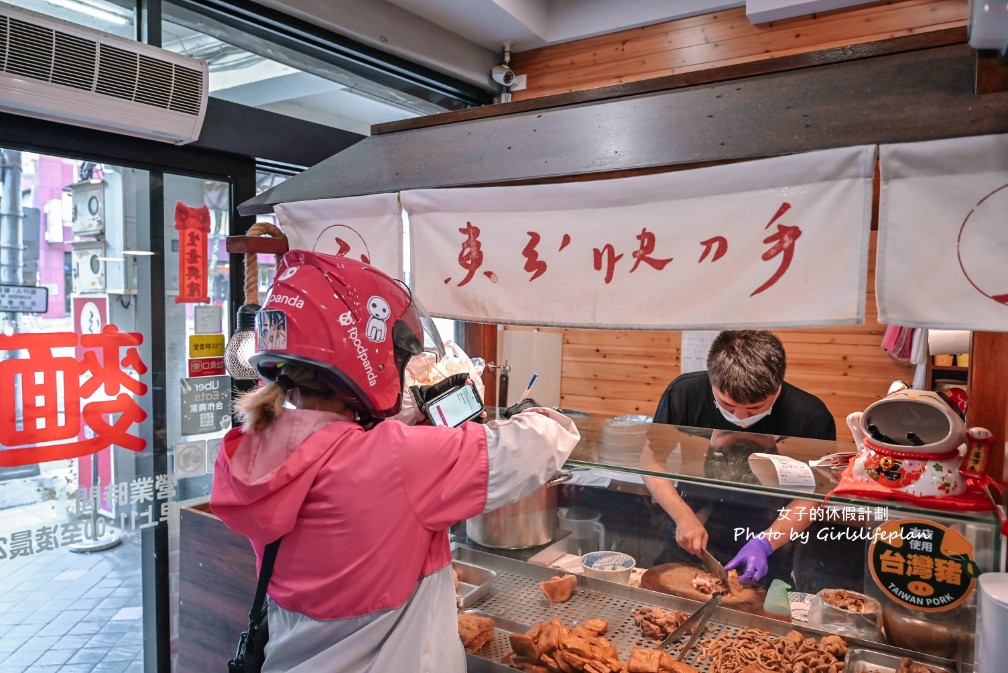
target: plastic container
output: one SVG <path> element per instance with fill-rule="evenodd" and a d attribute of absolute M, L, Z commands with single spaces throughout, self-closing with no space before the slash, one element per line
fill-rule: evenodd
<path fill-rule="evenodd" d="M 788 592 L 792 587 L 781 579 L 774 579 L 771 584 L 767 592 L 763 607 L 764 611 L 770 614 L 785 617 L 790 617 L 791 612 Z"/>
<path fill-rule="evenodd" d="M 601 513 L 595 510 L 577 507 L 558 508 L 558 525 L 561 530 L 571 531 L 571 535 L 567 539 L 567 548 L 569 553 L 579 556 L 595 550 L 606 550 L 605 526 L 600 522 Z"/>
<path fill-rule="evenodd" d="M 975 645 L 975 673 L 994 673 L 1004 670 L 1005 663 L 1008 659 L 1008 641 L 1005 637 L 1008 632 L 1008 573 L 992 573 L 983 573 L 978 580 L 980 598 L 977 619 L 977 637 Z"/>
<path fill-rule="evenodd" d="M 844 635 L 877 641 L 883 641 L 881 630 L 882 618 L 881 604 L 875 599 L 852 591 L 836 589 L 822 589 L 811 599 L 807 622 L 812 626 L 830 631 L 838 635 Z M 861 609 L 837 607 L 840 598 L 857 599 L 861 604 Z"/>

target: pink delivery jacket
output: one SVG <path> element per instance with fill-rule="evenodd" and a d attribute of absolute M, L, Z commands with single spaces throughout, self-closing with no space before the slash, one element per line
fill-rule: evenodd
<path fill-rule="evenodd" d="M 233 429 L 225 436 L 216 463 L 210 508 L 229 528 L 249 538 L 259 563 L 266 544 L 283 537 L 270 584 L 270 639 L 264 671 L 361 671 L 429 669 L 417 662 L 427 660 L 431 670 L 464 670 L 464 658 L 457 635 L 448 528 L 458 522 L 517 500 L 533 492 L 558 471 L 580 438 L 571 420 L 552 410 L 536 408 L 504 421 L 468 422 L 457 428 L 406 425 L 396 420 L 386 420 L 367 431 L 345 417 L 330 412 L 286 409 L 266 432 L 256 435 Z"/>

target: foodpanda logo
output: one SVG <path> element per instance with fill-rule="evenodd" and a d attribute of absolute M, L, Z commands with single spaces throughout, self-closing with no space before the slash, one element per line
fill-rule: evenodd
<path fill-rule="evenodd" d="M 288 279 L 294 275 L 297 271 L 297 267 L 292 267 L 294 268 L 289 268 L 284 271 L 281 275 L 277 277 L 276 281 L 280 281 Z"/>
<path fill-rule="evenodd" d="M 300 309 L 304 307 L 304 300 L 298 297 L 291 296 L 287 295 L 273 294 L 270 299 L 272 303 L 284 304 L 293 308 Z"/>
<path fill-rule="evenodd" d="M 353 323 L 353 319 L 352 315 L 350 311 L 347 311 L 342 314 L 338 318 L 340 325 L 345 326 L 349 326 Z"/>
<path fill-rule="evenodd" d="M 372 365 L 370 362 L 367 348 L 362 344 L 358 330 L 355 325 L 348 330 L 348 335 L 355 349 L 357 358 L 363 366 L 365 374 L 367 378 L 369 386 L 373 387 L 377 385 L 377 377 L 373 370 Z"/>

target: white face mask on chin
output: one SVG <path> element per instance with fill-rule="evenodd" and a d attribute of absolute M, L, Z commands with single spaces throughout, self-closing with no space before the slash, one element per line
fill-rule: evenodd
<path fill-rule="evenodd" d="M 762 412 L 743 419 L 736 416 L 722 407 L 718 402 L 716 396 L 714 397 L 715 404 L 722 415 L 727 421 L 741 428 L 748 428 L 764 418 L 770 415 L 772 410 L 773 404 L 766 410 Z"/>

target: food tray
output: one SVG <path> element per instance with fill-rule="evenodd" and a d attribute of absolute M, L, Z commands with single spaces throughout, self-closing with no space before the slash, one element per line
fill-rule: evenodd
<path fill-rule="evenodd" d="M 855 648 L 848 651 L 844 673 L 895 673 L 903 657 L 896 655 L 865 649 Z M 912 657 L 915 661 L 929 667 L 936 673 L 954 673 L 951 669 L 941 665 L 930 663 L 923 657 Z"/>
<path fill-rule="evenodd" d="M 484 567 L 461 561 L 455 560 L 452 565 L 459 577 L 459 584 L 456 588 L 456 602 L 459 609 L 468 608 L 477 602 L 487 594 L 496 575 L 494 571 Z"/>
<path fill-rule="evenodd" d="M 634 647 L 657 647 L 658 643 L 645 637 L 633 619 L 633 612 L 644 605 L 679 610 L 692 614 L 701 606 L 701 602 L 671 595 L 580 576 L 573 596 L 565 603 L 549 603 L 537 584 L 557 574 L 557 570 L 483 552 L 460 545 L 455 551 L 456 557 L 465 562 L 492 569 L 496 572 L 492 589 L 469 610 L 495 619 L 497 630 L 495 637 L 475 655 L 467 655 L 468 670 L 472 673 L 513 673 L 514 669 L 500 663 L 510 648 L 508 637 L 511 633 L 524 632 L 533 624 L 556 618 L 567 626 L 582 624 L 593 618 L 606 620 L 609 626 L 604 636 L 616 649 L 621 659 L 626 661 Z M 776 635 L 784 635 L 793 629 L 818 638 L 829 633 L 800 624 L 793 624 L 720 606 L 715 610 L 701 638 L 682 660 L 705 673 L 711 673 L 711 661 L 699 659 L 704 642 L 723 634 L 735 635 L 745 628 L 759 628 Z M 915 656 L 915 653 L 879 643 L 873 643 L 847 637 L 848 647 L 878 648 L 890 652 L 897 663 L 904 656 Z M 688 640 L 688 635 L 667 649 L 674 656 L 678 656 L 678 648 Z M 916 658 L 927 665 L 928 658 Z M 939 673 L 950 673 L 946 667 Z"/>

